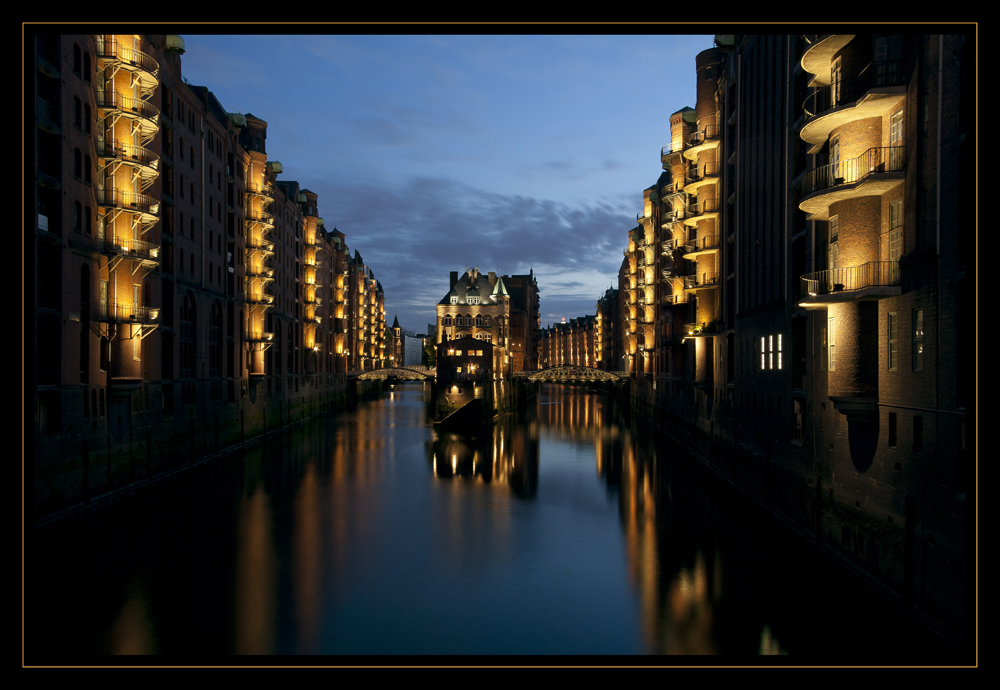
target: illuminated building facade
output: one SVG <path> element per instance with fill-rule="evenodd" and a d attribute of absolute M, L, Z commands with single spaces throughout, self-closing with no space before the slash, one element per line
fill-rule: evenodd
<path fill-rule="evenodd" d="M 502 277 L 504 286 L 510 297 L 510 355 L 513 372 L 534 370 L 538 368 L 538 357 L 537 342 L 540 325 L 540 299 L 537 282 L 532 270 L 526 275 L 506 275 Z"/>
<path fill-rule="evenodd" d="M 671 144 L 660 151 L 663 174 L 643 195 L 643 211 L 629 233 L 619 288 L 625 293 L 623 342 L 638 404 L 665 426 L 682 419 L 716 448 L 707 462 L 868 581 L 953 634 L 966 634 L 966 525 L 974 481 L 970 430 L 974 400 L 974 204 L 970 198 L 975 110 L 969 44 L 962 35 L 718 35 L 715 46 L 696 57 L 697 101 L 670 117 Z"/>
<path fill-rule="evenodd" d="M 574 366 L 598 368 L 598 319 L 594 314 L 581 317 L 577 317 L 542 330 L 540 336 L 540 360 L 542 369 L 557 366 Z"/>
<path fill-rule="evenodd" d="M 492 271 L 484 275 L 476 268 L 469 268 L 463 273 L 451 272 L 448 292 L 436 306 L 437 318 L 436 326 L 437 344 L 466 336 L 492 343 L 507 350 L 509 345 L 511 306 L 511 299 L 502 277 Z"/>
<path fill-rule="evenodd" d="M 34 391 L 35 504 L 40 514 L 60 509 L 219 450 L 306 414 L 347 402 L 346 372 L 383 365 L 385 355 L 384 296 L 371 270 L 364 267 L 364 280 L 351 285 L 351 263 L 343 233 L 325 230 L 316 195 L 293 182 L 278 181 L 283 166 L 266 155 L 267 122 L 253 115 L 227 112 L 208 88 L 185 83 L 180 66 L 185 44 L 179 35 L 32 35 L 28 79 L 33 114 L 25 134 L 34 140 L 27 235 L 31 240 L 25 255 L 34 355 L 27 378 Z M 361 289 L 364 319 L 348 321 Z"/>

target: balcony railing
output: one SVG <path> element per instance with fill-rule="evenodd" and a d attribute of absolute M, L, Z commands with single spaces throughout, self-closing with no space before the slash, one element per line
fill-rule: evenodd
<path fill-rule="evenodd" d="M 685 218 L 690 219 L 707 213 L 718 212 L 718 199 L 707 199 L 702 201 L 689 204 L 686 208 Z"/>
<path fill-rule="evenodd" d="M 96 190 L 96 196 L 98 204 L 105 206 L 157 215 L 159 208 L 159 202 L 154 196 L 113 188 Z"/>
<path fill-rule="evenodd" d="M 154 262 L 158 260 L 159 246 L 150 242 L 122 237 L 111 237 L 103 240 L 100 244 L 99 250 L 105 254 L 135 258 Z"/>
<path fill-rule="evenodd" d="M 721 128 L 717 125 L 706 125 L 702 130 L 689 135 L 686 146 L 691 147 L 700 145 L 710 141 L 719 139 L 721 134 Z"/>
<path fill-rule="evenodd" d="M 802 276 L 801 287 L 804 295 L 815 296 L 855 291 L 873 287 L 882 287 L 899 286 L 900 280 L 899 261 L 873 261 L 858 266 L 825 270 Z"/>
<path fill-rule="evenodd" d="M 146 324 L 153 323 L 158 320 L 160 308 L 129 304 L 111 303 L 98 306 L 98 319 L 104 321 L 141 323 Z"/>
<path fill-rule="evenodd" d="M 156 75 L 158 71 L 158 64 L 154 58 L 143 52 L 127 46 L 119 41 L 98 35 L 94 41 L 95 52 L 100 59 L 113 59 Z"/>
<path fill-rule="evenodd" d="M 106 158 L 112 158 L 151 167 L 155 166 L 158 160 L 158 156 L 153 150 L 137 145 L 128 144 L 118 141 L 106 141 L 100 153 L 100 155 Z"/>
<path fill-rule="evenodd" d="M 868 91 L 874 88 L 904 85 L 905 81 L 903 74 L 901 61 L 900 60 L 871 62 L 858 76 L 841 78 L 830 85 L 812 88 L 803 103 L 804 120 L 808 121 L 822 113 L 837 106 L 857 101 Z"/>
<path fill-rule="evenodd" d="M 152 105 L 149 101 L 119 93 L 115 91 L 99 90 L 96 96 L 97 107 L 106 110 L 116 110 L 123 113 L 137 116 L 152 121 L 157 121 L 159 114 L 159 109 Z"/>
<path fill-rule="evenodd" d="M 803 181 L 803 191 L 804 195 L 841 185 L 856 183 L 871 174 L 878 173 L 899 172 L 905 170 L 905 147 L 900 146 L 892 147 L 872 147 L 856 158 L 822 166 L 808 172 Z"/>
<path fill-rule="evenodd" d="M 686 180 L 689 184 L 700 181 L 709 177 L 718 177 L 720 167 L 718 162 L 708 162 L 700 166 L 695 166 L 689 169 L 686 173 Z"/>

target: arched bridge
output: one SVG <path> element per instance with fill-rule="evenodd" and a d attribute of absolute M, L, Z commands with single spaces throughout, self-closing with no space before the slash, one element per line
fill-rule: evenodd
<path fill-rule="evenodd" d="M 425 380 L 436 381 L 436 369 L 424 368 L 393 367 L 367 371 L 357 375 L 356 378 L 362 380 L 370 380 L 387 379 L 392 378 L 402 380 Z"/>
<path fill-rule="evenodd" d="M 539 383 L 592 383 L 602 381 L 609 381 L 616 382 L 628 377 L 628 374 L 621 374 L 617 372 L 611 372 L 585 366 L 555 366 L 536 372 L 525 372 L 526 377 L 530 380 Z"/>

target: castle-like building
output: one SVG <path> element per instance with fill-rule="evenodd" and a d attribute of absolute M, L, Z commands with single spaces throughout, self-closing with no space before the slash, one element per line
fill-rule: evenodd
<path fill-rule="evenodd" d="M 470 267 L 464 273 L 450 272 L 449 290 L 436 306 L 436 343 L 440 343 L 467 336 L 490 343 L 503 349 L 512 372 L 537 369 L 537 345 L 539 314 L 539 296 L 537 284 L 533 271 L 526 275 L 502 276 L 493 271 L 483 275 L 477 268 Z"/>
<path fill-rule="evenodd" d="M 258 116 L 227 111 L 207 87 L 189 85 L 182 76 L 183 38 L 169 35 L 38 35 L 30 37 L 28 138 L 32 139 L 31 175 L 26 176 L 26 292 L 30 306 L 28 339 L 33 345 L 25 380 L 34 393 L 34 481 L 37 511 L 42 514 L 153 475 L 179 459 L 197 457 L 345 400 L 347 373 L 381 367 L 388 361 L 383 289 L 357 251 L 351 254 L 344 233 L 324 225 L 316 193 L 281 178 L 283 167 L 266 152 L 267 122 Z"/>

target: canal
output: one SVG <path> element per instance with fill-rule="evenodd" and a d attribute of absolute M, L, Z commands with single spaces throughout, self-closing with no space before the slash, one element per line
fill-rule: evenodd
<path fill-rule="evenodd" d="M 393 664 L 395 655 L 476 655 L 536 655 L 527 664 L 570 655 L 559 663 L 887 665 L 947 665 L 957 662 L 953 651 L 759 515 L 724 488 L 702 485 L 683 453 L 639 424 L 624 422 L 613 399 L 581 388 L 546 385 L 523 413 L 507 416 L 481 438 L 437 437 L 429 418 L 429 387 L 406 383 L 347 412 L 315 421 L 144 489 L 126 500 L 27 534 L 24 570 L 24 663 L 30 665 L 127 663 L 104 655 L 162 655 L 138 663 L 254 664 L 262 659 L 243 655 L 291 655 L 273 663 L 352 664 L 351 655 L 379 655 L 361 663 Z M 715 655 L 694 661 L 672 655 Z M 571 655 L 622 655 L 601 660 Z M 520 661 L 506 656 L 485 663 Z"/>

